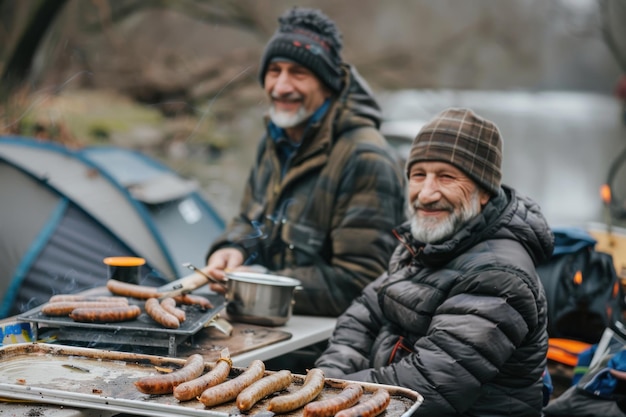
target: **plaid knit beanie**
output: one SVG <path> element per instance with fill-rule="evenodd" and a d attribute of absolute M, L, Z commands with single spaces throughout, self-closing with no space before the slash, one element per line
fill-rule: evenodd
<path fill-rule="evenodd" d="M 264 80 L 268 65 L 275 58 L 284 58 L 295 62 L 308 68 L 326 85 L 332 90 L 336 92 L 340 91 L 342 86 L 342 71 L 341 67 L 342 61 L 340 54 L 342 46 L 342 36 L 334 22 L 317 9 L 302 8 L 294 7 L 279 17 L 279 27 L 268 43 L 262 56 L 259 73 L 259 79 L 262 86 L 264 86 Z"/>
<path fill-rule="evenodd" d="M 412 164 L 421 161 L 440 161 L 450 163 L 462 171 L 487 191 L 494 195 L 498 194 L 501 182 L 502 148 L 502 142 L 499 130 L 495 124 L 477 115 L 469 109 L 462 109 L 452 108 L 439 113 L 421 129 L 414 140 L 406 166 L 407 176 Z"/>

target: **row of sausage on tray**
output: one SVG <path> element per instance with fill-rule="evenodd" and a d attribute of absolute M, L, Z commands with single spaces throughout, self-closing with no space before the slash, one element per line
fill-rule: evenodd
<path fill-rule="evenodd" d="M 199 400 L 205 407 L 212 407 L 233 401 L 241 412 L 249 411 L 260 401 L 267 398 L 267 411 L 277 414 L 287 413 L 302 408 L 303 417 L 372 417 L 384 412 L 391 400 L 389 392 L 381 387 L 371 395 L 365 397 L 363 387 L 357 383 L 347 383 L 340 392 L 317 400 L 324 388 L 325 377 L 321 369 L 313 368 L 308 371 L 302 384 L 297 390 L 288 390 L 294 380 L 289 370 L 266 373 L 264 362 L 255 359 L 241 374 L 229 379 L 233 363 L 226 349 L 207 373 L 204 358 L 196 353 L 187 358 L 184 366 L 174 371 L 158 370 L 163 372 L 140 378 L 133 383 L 140 392 L 152 395 L 172 394 L 177 401 Z M 141 308 L 136 304 L 130 304 L 129 299 L 144 300 L 144 310 L 156 322 L 167 328 L 178 328 L 185 319 L 185 312 L 179 305 L 189 305 L 203 309 L 212 309 L 212 305 L 205 297 L 188 294 L 171 297 L 158 293 L 156 288 L 127 283 L 110 279 L 106 285 L 112 295 L 92 297 L 80 295 L 61 294 L 53 296 L 41 309 L 42 314 L 53 316 L 68 316 L 75 321 L 101 323 L 135 320 L 141 313 Z"/>
<path fill-rule="evenodd" d="M 187 358 L 184 366 L 172 372 L 163 374 L 159 373 L 143 377 L 133 383 L 144 394 L 159 395 L 172 394 L 179 401 L 199 400 L 206 407 L 211 407 L 234 401 L 238 409 L 243 412 L 248 411 L 263 399 L 270 397 L 267 403 L 267 411 L 277 414 L 282 414 L 303 408 L 303 417 L 373 417 L 383 412 L 389 404 L 391 399 L 389 392 L 383 388 L 377 389 L 371 396 L 363 397 L 363 387 L 357 383 L 348 383 L 339 393 L 316 400 L 324 389 L 325 377 L 322 369 L 314 368 L 308 371 L 302 385 L 295 390 L 287 391 L 293 380 L 291 372 L 287 369 L 266 374 L 264 363 L 260 360 L 255 360 L 240 374 L 228 380 L 232 365 L 228 352 L 224 352 L 209 371 L 205 373 L 205 363 L 202 355 L 194 354 Z"/>
<path fill-rule="evenodd" d="M 107 287 L 113 295 L 92 297 L 83 295 L 59 294 L 52 296 L 48 302 L 41 307 L 41 313 L 48 316 L 68 316 L 76 322 L 108 323 L 128 321 L 136 319 L 143 312 L 138 305 L 129 303 L 129 297 L 145 301 L 144 310 L 155 322 L 166 328 L 177 329 L 186 320 L 186 313 L 179 305 L 192 305 L 204 310 L 214 308 L 209 300 L 201 296 L 190 294 L 185 294 L 173 297 L 163 296 L 157 292 L 156 288 L 126 283 L 114 280 L 108 280 Z"/>

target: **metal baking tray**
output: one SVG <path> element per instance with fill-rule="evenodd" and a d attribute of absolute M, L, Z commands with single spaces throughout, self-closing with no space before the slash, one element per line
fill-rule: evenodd
<path fill-rule="evenodd" d="M 180 402 L 171 395 L 147 395 L 137 390 L 133 383 L 139 378 L 156 373 L 155 366 L 177 369 L 184 365 L 186 359 L 96 349 L 39 343 L 24 343 L 0 347 L 0 397 L 75 407 L 119 412 L 145 416 L 201 416 L 224 417 L 243 414 L 237 409 L 234 401 L 215 407 L 207 408 L 197 400 Z M 361 383 L 365 391 L 364 398 L 381 387 L 390 391 L 391 401 L 382 417 L 410 417 L 424 400 L 417 392 L 399 387 L 375 384 Z M 325 387 L 318 400 L 339 392 L 349 381 L 327 378 Z M 256 404 L 246 415 L 273 415 L 266 410 L 269 399 L 265 399 Z M 304 380 L 304 376 L 295 374 L 289 390 L 299 389 Z M 302 417 L 302 408 L 280 416 L 289 417 Z M 239 375 L 245 368 L 232 367 L 230 378 Z M 215 363 L 207 362 L 207 372 Z"/>
<path fill-rule="evenodd" d="M 176 356 L 177 346 L 209 324 L 225 308 L 225 301 L 223 296 L 216 294 L 210 294 L 205 296 L 213 304 L 214 308 L 205 310 L 196 306 L 184 305 L 182 307 L 186 313 L 186 319 L 178 329 L 168 329 L 159 324 L 149 317 L 144 308 L 145 301 L 129 298 L 129 304 L 135 304 L 141 307 L 142 311 L 138 318 L 130 321 L 114 323 L 85 323 L 77 322 L 66 316 L 49 316 L 41 313 L 42 305 L 17 316 L 16 320 L 30 322 L 32 326 L 34 340 L 38 340 L 42 330 L 55 330 L 54 335 L 57 340 L 71 342 L 83 342 L 95 347 L 110 346 L 144 346 L 168 348 L 168 356 Z"/>

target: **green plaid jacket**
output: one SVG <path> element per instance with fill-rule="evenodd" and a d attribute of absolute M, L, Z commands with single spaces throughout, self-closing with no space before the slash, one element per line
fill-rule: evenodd
<path fill-rule="evenodd" d="M 275 145 L 269 134 L 265 135 L 258 148 L 256 162 L 249 175 L 239 214 L 230 223 L 225 233 L 212 244 L 209 254 L 224 246 L 236 246 L 246 253 L 246 263 L 263 265 L 276 274 L 292 277 L 301 281 L 303 289 L 295 292 L 294 314 L 336 316 L 343 312 L 366 285 L 384 272 L 396 242 L 391 229 L 404 221 L 405 195 L 403 170 L 379 130 L 380 112 L 374 99 L 353 69 L 347 71 L 346 88 L 332 104 L 324 118 L 309 128 L 286 173 L 282 178 Z"/>

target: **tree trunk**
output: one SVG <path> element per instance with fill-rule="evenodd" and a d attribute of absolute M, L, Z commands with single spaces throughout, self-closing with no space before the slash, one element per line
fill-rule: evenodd
<path fill-rule="evenodd" d="M 55 20 L 57 15 L 64 7 L 66 0 L 56 0 L 50 1 L 44 0 L 39 2 L 31 13 L 29 21 L 27 22 L 9 54 L 0 77 L 0 97 L 5 98 L 28 78 L 34 56 L 44 36 Z"/>

